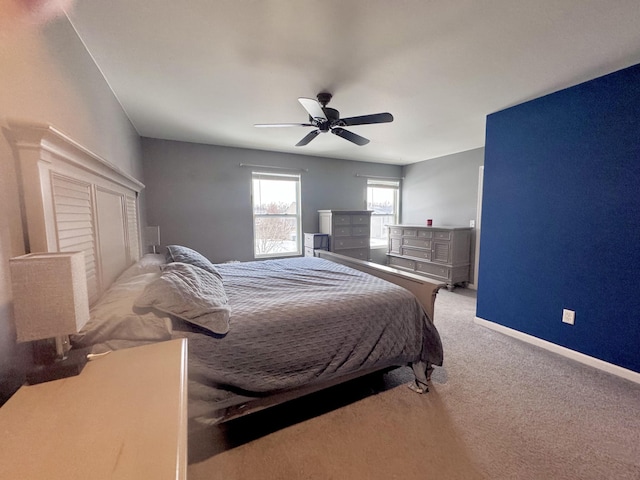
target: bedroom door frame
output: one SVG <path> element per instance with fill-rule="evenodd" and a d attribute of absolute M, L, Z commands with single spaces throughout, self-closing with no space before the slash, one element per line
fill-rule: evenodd
<path fill-rule="evenodd" d="M 478 286 L 479 263 L 480 249 L 480 241 L 482 209 L 483 187 L 484 167 L 482 164 L 479 168 L 478 181 L 478 186 L 477 203 L 475 225 L 475 239 L 473 283 L 468 286 L 471 288 L 477 290 Z"/>

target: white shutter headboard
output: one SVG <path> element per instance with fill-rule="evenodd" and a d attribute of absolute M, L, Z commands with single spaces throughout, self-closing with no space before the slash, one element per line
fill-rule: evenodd
<path fill-rule="evenodd" d="M 17 168 L 26 252 L 84 251 L 90 302 L 94 303 L 124 269 L 140 258 L 140 233 L 137 196 L 145 185 L 80 145 L 51 125 L 12 120 L 8 122 L 9 132 L 17 162 Z"/>

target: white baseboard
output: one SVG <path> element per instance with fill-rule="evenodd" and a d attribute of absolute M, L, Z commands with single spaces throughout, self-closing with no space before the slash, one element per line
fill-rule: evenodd
<path fill-rule="evenodd" d="M 507 327 L 475 316 L 474 322 L 477 324 L 525 342 L 542 348 L 598 369 L 640 384 L 640 373 L 609 363 L 553 343 L 541 339 Z"/>

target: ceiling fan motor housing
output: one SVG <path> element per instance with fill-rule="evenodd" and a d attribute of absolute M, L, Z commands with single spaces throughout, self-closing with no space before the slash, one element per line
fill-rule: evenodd
<path fill-rule="evenodd" d="M 326 132 L 339 121 L 340 117 L 339 111 L 335 109 L 328 107 L 321 107 L 327 119 L 326 121 L 320 122 L 309 117 L 311 122 L 316 124 L 319 129 L 323 132 Z"/>
<path fill-rule="evenodd" d="M 332 94 L 327 92 L 321 92 L 317 94 L 317 99 L 321 106 L 324 107 L 328 104 L 332 97 Z"/>

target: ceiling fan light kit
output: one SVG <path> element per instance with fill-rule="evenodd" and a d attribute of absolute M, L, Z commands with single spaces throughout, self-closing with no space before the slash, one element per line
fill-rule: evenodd
<path fill-rule="evenodd" d="M 309 115 L 309 123 L 256 124 L 255 127 L 290 127 L 294 126 L 313 127 L 317 128 L 301 139 L 295 146 L 305 146 L 320 134 L 330 132 L 355 144 L 361 146 L 368 144 L 370 140 L 343 128 L 345 126 L 351 126 L 381 123 L 388 123 L 393 121 L 393 115 L 387 112 L 353 117 L 341 118 L 338 110 L 326 106 L 332 97 L 332 94 L 325 92 L 317 93 L 317 100 L 303 97 L 297 99 Z"/>

